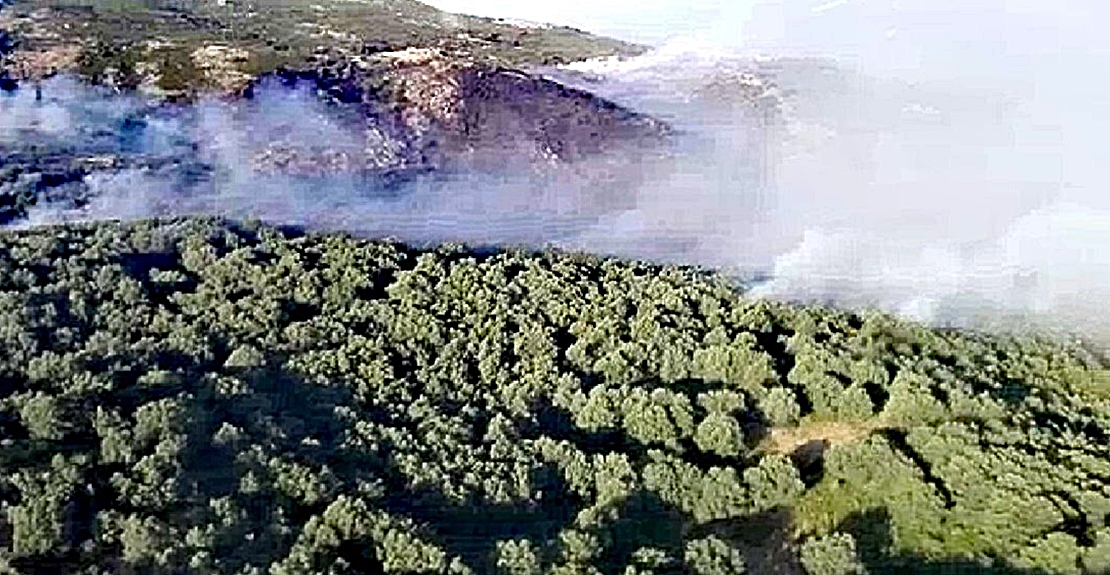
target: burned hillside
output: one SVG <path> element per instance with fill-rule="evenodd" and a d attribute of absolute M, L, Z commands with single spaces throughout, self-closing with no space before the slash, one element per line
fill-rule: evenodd
<path fill-rule="evenodd" d="M 335 145 L 330 140 L 294 141 L 276 134 L 272 141 L 255 145 L 245 163 L 261 174 L 305 178 L 339 175 L 358 178 L 368 188 L 389 188 L 431 174 L 478 170 L 538 174 L 599 156 L 610 173 L 597 179 L 625 180 L 645 154 L 664 154 L 670 130 L 667 125 L 591 94 L 520 70 L 529 65 L 556 63 L 579 57 L 636 53 L 639 48 L 560 29 L 511 27 L 491 21 L 446 15 L 419 4 L 396 3 L 397 12 L 389 19 L 375 7 L 353 12 L 339 2 L 312 7 L 277 2 L 221 8 L 201 3 L 187 9 L 170 3 L 43 3 L 22 0 L 0 10 L 0 74 L 4 79 L 6 126 L 0 136 L 3 166 L 0 202 L 4 221 L 27 216 L 27 207 L 44 200 L 78 208 L 89 194 L 85 179 L 95 173 L 117 174 L 129 168 L 179 178 L 174 167 L 183 167 L 188 180 L 214 168 L 198 155 L 198 142 L 141 149 L 126 143 L 142 137 L 151 118 L 197 116 L 190 106 L 218 101 L 238 110 L 260 90 L 290 88 L 310 91 L 333 106 L 334 116 L 361 145 Z M 52 102 L 61 97 L 84 111 L 65 120 L 94 125 L 61 140 L 42 137 L 49 129 Z M 294 31 L 283 42 L 265 34 L 286 28 Z M 357 22 L 362 28 L 337 32 L 342 22 Z M 506 49 L 495 48 L 503 38 L 514 38 Z M 569 49 L 564 36 L 582 36 Z M 194 136 L 182 132 L 173 138 L 186 141 Z M 104 103 L 126 95 L 122 105 Z M 75 94 L 90 85 L 88 97 Z M 91 109 L 113 110 L 95 116 Z"/>

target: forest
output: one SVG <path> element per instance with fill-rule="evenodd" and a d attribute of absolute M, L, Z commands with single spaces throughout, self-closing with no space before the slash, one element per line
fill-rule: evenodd
<path fill-rule="evenodd" d="M 427 247 L 206 217 L 58 225 L 0 232 L 0 574 L 342 574 L 547 575 L 932 574 L 1017 575 L 1110 573 L 1110 364 L 1095 351 L 1032 336 L 986 334 L 930 328 L 878 313 L 853 313 L 756 299 L 718 275 L 695 268 L 653 265 L 569 252 L 476 248 L 455 244 Z"/>

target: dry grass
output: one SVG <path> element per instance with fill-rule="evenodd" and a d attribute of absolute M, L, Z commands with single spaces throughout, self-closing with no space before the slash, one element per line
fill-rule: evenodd
<path fill-rule="evenodd" d="M 769 435 L 758 448 L 765 453 L 775 453 L 787 455 L 801 447 L 813 441 L 825 441 L 829 446 L 849 444 L 862 441 L 878 430 L 886 427 L 886 423 L 878 419 L 862 422 L 804 422 L 800 425 L 795 427 L 779 428 L 772 429 Z"/>
<path fill-rule="evenodd" d="M 75 68 L 81 51 L 74 47 L 57 47 L 50 49 L 18 52 L 13 56 L 9 65 L 12 76 L 18 79 L 33 80 L 40 80 L 60 72 L 69 71 Z"/>

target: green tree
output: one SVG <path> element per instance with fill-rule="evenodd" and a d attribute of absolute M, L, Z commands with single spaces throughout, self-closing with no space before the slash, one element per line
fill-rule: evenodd
<path fill-rule="evenodd" d="M 649 393 L 641 388 L 634 388 L 624 398 L 620 407 L 623 418 L 623 427 L 630 436 L 646 444 L 655 443 L 660 443 L 668 445 L 675 445 L 679 436 L 679 429 L 672 420 L 667 410 L 670 398 L 665 394 Z"/>
<path fill-rule="evenodd" d="M 84 474 L 83 468 L 87 461 L 83 456 L 68 458 L 57 454 L 51 460 L 48 467 L 40 470 L 26 469 L 17 472 L 8 479 L 20 493 L 20 503 L 6 508 L 7 521 L 11 528 L 11 551 L 17 556 L 43 555 L 68 549 L 73 542 L 65 538 L 65 514 L 72 501 L 73 494 Z"/>
<path fill-rule="evenodd" d="M 707 345 L 695 351 L 693 357 L 694 368 L 693 373 L 696 377 L 733 386 L 754 392 L 775 381 L 776 375 L 771 356 L 757 350 L 755 337 L 748 333 L 743 333 L 736 341 L 726 344 Z"/>
<path fill-rule="evenodd" d="M 686 544 L 685 555 L 685 563 L 695 575 L 743 575 L 746 571 L 745 563 L 740 552 L 713 534 L 703 538 L 691 540 Z"/>
<path fill-rule="evenodd" d="M 801 563 L 809 575 L 839 575 L 862 574 L 865 570 L 857 555 L 855 539 L 849 534 L 840 532 L 808 539 L 802 544 L 799 555 Z"/>
<path fill-rule="evenodd" d="M 771 424 L 777 427 L 783 427 L 794 424 L 798 421 L 800 414 L 800 407 L 793 391 L 787 388 L 775 386 L 769 389 L 759 400 L 759 407 Z"/>
<path fill-rule="evenodd" d="M 1071 575 L 1080 573 L 1080 561 L 1083 551 L 1078 547 L 1075 537 L 1066 533 L 1054 532 L 1046 535 L 1031 546 L 1024 549 L 1013 563 L 1025 569 Z"/>
<path fill-rule="evenodd" d="M 167 566 L 182 552 L 182 543 L 174 528 L 152 517 L 133 514 L 119 518 L 118 532 L 119 541 L 122 547 L 122 557 L 124 561 L 138 567 Z"/>
<path fill-rule="evenodd" d="M 744 446 L 743 442 L 744 438 L 739 422 L 734 417 L 718 413 L 711 413 L 698 425 L 695 437 L 695 442 L 702 451 L 715 453 L 727 457 L 735 457 L 740 454 Z"/>
<path fill-rule="evenodd" d="M 744 470 L 743 479 L 749 490 L 756 511 L 765 511 L 780 506 L 792 506 L 805 490 L 799 471 L 788 457 L 778 454 L 771 454 L 761 458 L 757 465 Z"/>
<path fill-rule="evenodd" d="M 947 417 L 945 407 L 934 396 L 929 389 L 933 387 L 933 382 L 926 378 L 903 370 L 894 379 L 889 389 L 889 396 L 882 414 L 887 421 L 900 423 L 907 426 L 938 423 Z"/>
<path fill-rule="evenodd" d="M 1093 546 L 1085 549 L 1081 557 L 1081 562 L 1084 574 L 1100 574 L 1110 572 L 1110 529 L 1104 527 L 1097 530 L 1095 536 Z"/>
<path fill-rule="evenodd" d="M 32 394 L 24 395 L 13 399 L 13 403 L 18 411 L 23 424 L 31 438 L 52 441 L 61 440 L 72 424 L 65 418 L 61 403 L 57 398 L 39 391 Z"/>
<path fill-rule="evenodd" d="M 541 571 L 540 559 L 533 543 L 526 539 L 498 541 L 495 551 L 495 563 L 497 568 L 508 575 L 540 575 Z"/>

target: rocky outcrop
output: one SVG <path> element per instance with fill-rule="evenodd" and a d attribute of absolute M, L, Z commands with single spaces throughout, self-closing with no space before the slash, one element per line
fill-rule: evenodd
<path fill-rule="evenodd" d="M 208 44 L 193 50 L 190 54 L 191 63 L 203 76 L 204 84 L 220 92 L 232 92 L 244 89 L 251 80 L 250 75 L 242 71 L 242 64 L 248 61 L 250 53 L 245 50 L 226 45 L 214 44 Z"/>
<path fill-rule="evenodd" d="M 534 143 L 534 159 L 572 161 L 619 148 L 627 150 L 656 145 L 668 134 L 669 128 L 661 122 L 618 106 L 584 91 L 567 87 L 553 81 L 510 70 L 470 70 L 460 78 L 461 140 L 466 147 L 483 148 Z"/>
<path fill-rule="evenodd" d="M 368 57 L 323 59 L 318 67 L 279 71 L 273 74 L 285 84 L 310 83 L 321 94 L 338 103 L 360 105 L 366 117 L 368 167 L 375 169 L 417 168 L 422 169 L 491 169 L 513 164 L 546 165 L 572 162 L 606 152 L 636 153 L 657 148 L 666 139 L 670 129 L 661 122 L 620 107 L 590 93 L 516 70 L 494 67 L 428 48 L 376 53 Z M 256 86 L 270 80 L 264 77 L 243 92 L 249 98 Z"/>
<path fill-rule="evenodd" d="M 329 170 L 387 173 L 400 177 L 442 170 L 528 168 L 565 164 L 606 152 L 636 153 L 657 148 L 669 134 L 665 124 L 624 109 L 591 94 L 512 69 L 501 68 L 435 49 L 384 50 L 353 56 L 325 52 L 311 59 L 310 65 L 300 69 L 283 68 L 255 80 L 239 94 L 250 99 L 258 89 L 278 83 L 288 86 L 311 86 L 323 97 L 339 104 L 358 107 L 364 120 L 365 147 L 356 155 L 347 150 L 309 150 L 292 148 L 280 141 L 255 156 L 255 166 L 268 173 L 313 174 L 328 166 Z"/>
<path fill-rule="evenodd" d="M 638 48 L 555 27 L 519 26 L 443 13 L 409 0 L 391 0 L 363 5 L 324 0 L 307 11 L 261 1 L 184 4 L 152 0 L 121 11 L 107 1 L 65 2 L 17 0 L 0 14 L 1 87 L 14 88 L 19 81 L 37 81 L 61 73 L 74 73 L 96 83 L 136 89 L 158 98 L 191 99 L 204 92 L 249 97 L 256 86 L 275 77 L 286 83 L 310 82 L 327 99 L 361 107 L 367 120 L 365 158 L 352 158 L 331 152 L 304 153 L 276 146 L 256 162 L 265 170 L 313 171 L 312 163 L 342 170 L 428 170 L 466 164 L 502 166 L 509 160 L 527 160 L 538 165 L 570 161 L 633 141 L 659 139 L 667 130 L 659 123 L 623 110 L 592 95 L 517 71 L 506 64 L 548 63 L 586 55 L 636 53 Z"/>
<path fill-rule="evenodd" d="M 169 0 L 145 0 L 122 12 L 109 0 L 17 0 L 0 14 L 0 88 L 12 89 L 60 74 L 75 75 L 90 82 L 183 104 L 212 93 L 231 100 L 250 98 L 263 86 L 279 84 L 311 87 L 323 98 L 359 113 L 362 149 L 297 144 L 279 139 L 249 153 L 249 166 L 259 174 L 313 177 L 350 172 L 390 186 L 427 173 L 478 170 L 543 171 L 608 154 L 626 163 L 659 150 L 671 131 L 664 123 L 622 108 L 583 89 L 577 89 L 522 71 L 524 67 L 589 56 L 638 53 L 638 48 L 555 27 L 524 27 L 445 14 L 410 0 L 386 0 L 366 5 L 324 0 L 307 12 L 281 3 L 263 7 L 266 1 L 204 2 L 176 5 Z M 54 173 L 37 165 L 34 158 L 0 143 L 10 173 L 4 195 L 13 199 L 6 214 L 21 214 L 23 205 L 45 195 L 56 178 L 27 175 Z M 66 185 L 78 185 L 90 172 L 122 169 L 154 160 L 121 151 L 80 150 L 72 156 L 104 159 L 64 170 Z"/>

